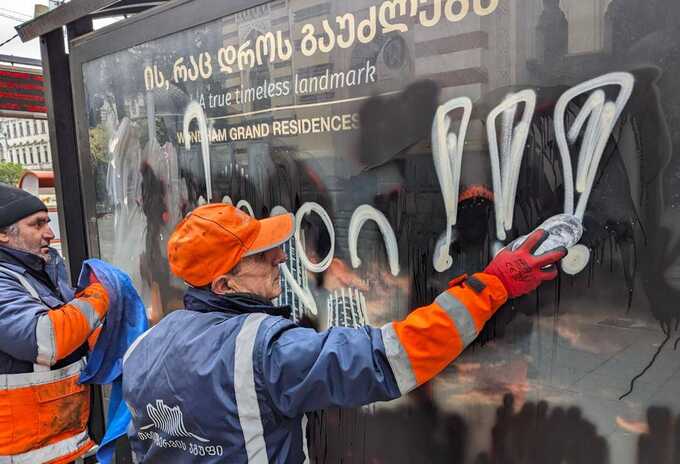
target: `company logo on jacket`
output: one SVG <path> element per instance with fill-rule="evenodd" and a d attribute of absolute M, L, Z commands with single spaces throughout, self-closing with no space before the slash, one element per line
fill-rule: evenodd
<path fill-rule="evenodd" d="M 167 406 L 163 400 L 156 400 L 154 405 L 149 402 L 146 406 L 146 412 L 152 423 L 139 428 L 138 436 L 139 440 L 152 440 L 155 446 L 163 448 L 173 448 L 180 449 L 197 456 L 219 456 L 223 454 L 223 446 L 206 445 L 211 441 L 189 431 L 184 423 L 183 413 L 179 406 Z M 183 439 L 193 439 L 201 443 L 200 445 Z"/>

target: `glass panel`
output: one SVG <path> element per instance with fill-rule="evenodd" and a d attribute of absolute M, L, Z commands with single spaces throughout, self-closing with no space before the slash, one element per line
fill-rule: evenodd
<path fill-rule="evenodd" d="M 497 249 L 557 213 L 576 211 L 585 227 L 579 262 L 534 294 L 508 303 L 488 324 L 475 344 L 433 381 L 399 401 L 342 414 L 331 413 L 310 421 L 312 456 L 355 462 L 592 463 L 677 462 L 680 451 L 680 358 L 677 353 L 680 289 L 680 158 L 674 155 L 680 136 L 680 33 L 680 1 L 550 0 L 349 1 L 280 0 L 89 62 L 83 67 L 92 159 L 96 169 L 97 228 L 102 257 L 129 272 L 155 320 L 182 306 L 183 283 L 169 272 L 166 260 L 167 239 L 184 214 L 204 202 L 231 202 L 262 218 L 283 208 L 301 216 L 300 242 L 286 243 L 289 271 L 304 292 L 296 294 L 286 280 L 279 303 L 293 305 L 296 317 L 311 316 L 320 330 L 332 325 L 384 324 L 430 302 L 458 274 L 482 270 Z"/>

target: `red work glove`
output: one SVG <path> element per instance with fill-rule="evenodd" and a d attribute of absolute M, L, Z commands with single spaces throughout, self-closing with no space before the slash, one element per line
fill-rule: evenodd
<path fill-rule="evenodd" d="M 537 229 L 527 237 L 523 244 L 513 252 L 508 247 L 501 250 L 486 268 L 484 272 L 498 277 L 506 289 L 510 298 L 515 298 L 529 293 L 534 290 L 544 281 L 552 280 L 557 276 L 558 272 L 555 264 L 567 254 L 566 248 L 560 247 L 537 256 L 532 253 L 549 237 L 548 233 L 541 229 Z"/>

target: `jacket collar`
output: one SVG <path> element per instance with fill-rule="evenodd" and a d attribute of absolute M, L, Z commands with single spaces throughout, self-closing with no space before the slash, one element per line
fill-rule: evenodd
<path fill-rule="evenodd" d="M 45 262 L 42 258 L 35 254 L 28 252 L 0 245 L 0 262 L 8 264 L 36 272 L 45 272 Z"/>
<path fill-rule="evenodd" d="M 51 248 L 49 250 L 50 259 L 46 261 L 36 254 L 0 245 L 0 263 L 14 271 L 24 275 L 29 275 L 45 284 L 48 288 L 57 294 L 63 296 L 64 292 L 59 288 L 60 276 L 60 265 L 62 261 L 57 251 Z"/>
<path fill-rule="evenodd" d="M 184 305 L 187 310 L 202 312 L 211 312 L 215 311 L 234 315 L 254 313 L 265 313 L 274 316 L 280 316 L 286 318 L 290 318 L 291 310 L 289 306 L 283 306 L 279 307 L 275 306 L 268 300 L 257 295 L 245 293 L 235 293 L 224 295 L 218 295 L 207 289 L 197 288 L 192 287 L 187 290 L 184 296 Z"/>

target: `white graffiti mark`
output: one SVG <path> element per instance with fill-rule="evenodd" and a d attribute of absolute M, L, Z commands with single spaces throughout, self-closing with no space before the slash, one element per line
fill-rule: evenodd
<path fill-rule="evenodd" d="M 576 244 L 576 245 L 568 249 L 568 253 L 561 261 L 561 268 L 566 274 L 575 275 L 581 272 L 587 265 L 590 259 L 590 249 L 586 246 L 582 244 Z"/>
<path fill-rule="evenodd" d="M 489 114 L 486 120 L 494 195 L 494 203 L 496 222 L 496 233 L 498 240 L 502 241 L 506 239 L 506 231 L 511 229 L 513 225 L 514 207 L 517 187 L 524 150 L 536 104 L 536 93 L 532 90 L 527 89 L 516 93 L 510 94 L 497 106 Z M 502 119 L 500 132 L 501 136 L 500 151 L 497 137 L 496 120 L 500 115 Z M 523 105 L 522 116 L 518 123 L 514 125 L 519 105 Z"/>
<path fill-rule="evenodd" d="M 233 201 L 229 195 L 224 195 L 222 199 L 222 203 L 229 205 L 233 205 Z"/>
<path fill-rule="evenodd" d="M 280 205 L 276 205 L 271 209 L 270 216 L 276 216 L 288 213 L 287 209 Z"/>
<path fill-rule="evenodd" d="M 454 228 L 448 228 L 447 231 L 442 232 L 436 242 L 433 257 L 433 263 L 434 269 L 438 272 L 445 272 L 453 263 L 452 257 L 451 257 L 449 252 L 451 244 L 458 239 L 458 231 Z"/>
<path fill-rule="evenodd" d="M 305 202 L 298 210 L 295 215 L 295 244 L 299 252 L 299 256 L 305 268 L 313 272 L 318 273 L 325 271 L 330 265 L 334 256 L 335 246 L 335 234 L 334 227 L 328 214 L 322 206 L 314 202 Z M 302 243 L 301 236 L 302 230 L 301 226 L 303 217 L 311 212 L 315 212 L 320 216 L 328 231 L 331 245 L 327 256 L 318 263 L 314 263 L 309 260 Z"/>
<path fill-rule="evenodd" d="M 248 201 L 244 199 L 242 199 L 237 202 L 236 207 L 236 208 L 241 209 L 245 209 L 251 217 L 255 218 L 255 214 L 254 211 L 252 207 Z"/>
<path fill-rule="evenodd" d="M 290 285 L 291 289 L 300 300 L 310 311 L 313 315 L 317 315 L 318 311 L 315 300 L 309 290 L 302 287 L 297 281 L 295 277 L 286 266 L 282 264 L 280 268 L 287 283 Z"/>
<path fill-rule="evenodd" d="M 446 212 L 447 226 L 444 236 L 444 240 L 439 240 L 434 254 L 433 261 L 434 268 L 440 273 L 452 267 L 453 261 L 449 251 L 453 238 L 452 228 L 456 225 L 461 167 L 464 144 L 472 110 L 472 101 L 466 97 L 459 97 L 451 100 L 440 106 L 436 111 L 432 127 L 431 138 L 434 165 L 442 193 Z M 462 110 L 462 117 L 457 134 L 449 132 L 452 121 L 449 114 L 456 110 Z"/>
<path fill-rule="evenodd" d="M 555 134 L 563 166 L 565 190 L 564 212 L 570 214 L 575 214 L 579 219 L 583 218 L 598 168 L 608 140 L 619 118 L 633 91 L 634 81 L 632 74 L 624 72 L 616 72 L 601 76 L 578 85 L 565 92 L 560 98 L 555 108 L 554 117 Z M 568 141 L 572 144 L 576 141 L 587 119 L 588 122 L 579 154 L 576 177 L 576 190 L 580 195 L 576 209 L 574 213 L 574 182 Z M 586 101 L 567 134 L 565 128 L 565 116 L 568 105 L 575 99 L 591 90 L 595 90 Z M 602 89 L 608 86 L 619 86 L 621 90 L 615 102 L 606 101 L 606 94 Z"/>
<path fill-rule="evenodd" d="M 190 151 L 190 136 L 189 127 L 192 120 L 196 119 L 198 123 L 201 140 L 201 147 L 207 193 L 206 198 L 209 203 L 212 199 L 212 190 L 211 171 L 209 145 L 209 137 L 206 117 L 202 107 L 198 102 L 193 101 L 188 104 L 184 114 L 183 125 L 183 134 L 185 141 L 185 149 Z"/>
<path fill-rule="evenodd" d="M 356 268 L 362 264 L 357 252 L 358 244 L 358 239 L 362 226 L 369 220 L 376 222 L 384 240 L 390 268 L 392 275 L 397 276 L 399 273 L 399 260 L 397 240 L 394 232 L 389 222 L 382 212 L 369 205 L 360 205 L 354 212 L 351 218 L 348 230 L 349 242 L 349 248 L 352 266 Z"/>
<path fill-rule="evenodd" d="M 554 127 L 564 175 L 564 212 L 583 219 L 601 160 L 608 141 L 633 91 L 634 79 L 630 73 L 616 71 L 585 82 L 570 89 L 559 98 L 554 111 Z M 486 122 L 493 182 L 497 242 L 492 245 L 494 251 L 500 249 L 513 225 L 516 194 L 523 155 L 536 105 L 536 92 L 529 89 L 509 95 L 487 115 Z M 450 252 L 451 243 L 457 238 L 456 227 L 463 149 L 472 111 L 472 102 L 467 96 L 453 99 L 438 107 L 433 121 L 431 134 L 434 165 L 444 200 L 447 227 L 436 242 L 433 258 L 433 266 L 439 273 L 449 269 L 454 264 Z M 335 245 L 335 230 L 328 214 L 318 203 L 307 202 L 296 212 L 294 246 L 305 269 L 317 273 L 326 271 L 333 260 Z M 353 213 L 349 229 L 349 244 L 352 266 L 356 268 L 362 265 L 357 253 L 359 232 L 369 218 L 378 224 L 384 239 L 391 272 L 396 276 L 399 272 L 398 248 L 393 229 L 382 213 L 368 205 L 362 205 Z M 310 261 L 303 246 L 301 225 L 303 217 L 312 212 L 318 213 L 329 234 L 331 246 L 327 255 L 317 264 Z M 189 125 L 194 118 L 198 120 L 207 190 L 207 201 L 202 195 L 197 202 L 203 204 L 212 200 L 212 189 L 207 119 L 199 103 L 192 101 L 185 111 L 183 128 L 186 149 L 190 149 Z M 589 260 L 590 250 L 578 245 L 571 249 L 563 265 L 565 272 L 576 273 L 583 269 Z M 567 109 L 577 99 L 589 93 L 568 131 L 565 127 Z M 581 139 L 575 179 L 569 149 Z M 620 86 L 620 92 L 614 101 L 609 102 L 605 87 Z M 462 112 L 457 132 L 451 130 L 453 123 L 452 112 Z M 314 299 L 308 291 L 299 295 L 311 307 Z M 252 207 L 242 199 L 236 206 L 245 208 L 254 217 Z M 223 202 L 232 204 L 231 198 L 225 194 Z M 300 283 L 291 279 L 291 288 Z M 580 195 L 575 209 L 575 193 Z M 515 124 L 520 107 L 522 114 Z M 240 168 L 245 179 L 249 176 Z M 498 128 L 497 121 L 500 116 L 501 122 Z"/>
<path fill-rule="evenodd" d="M 564 202 L 564 213 L 574 214 L 579 220 L 583 219 L 601 160 L 610 136 L 633 91 L 634 81 L 632 74 L 624 72 L 614 72 L 592 79 L 569 89 L 558 100 L 554 114 L 554 128 L 563 168 L 565 197 Z M 569 253 L 562 263 L 562 268 L 566 273 L 574 275 L 582 271 L 590 260 L 590 250 L 581 244 L 569 249 Z M 567 108 L 575 99 L 592 90 L 568 132 L 565 127 L 565 117 Z M 586 126 L 582 139 L 578 159 L 575 184 L 569 148 L 578 140 L 584 125 Z M 620 86 L 620 91 L 615 101 L 608 101 L 604 88 L 609 86 Z M 574 212 L 575 193 L 580 195 Z"/>
<path fill-rule="evenodd" d="M 295 240 L 289 240 L 289 250 L 288 263 L 281 263 L 279 266 L 285 282 L 293 293 L 305 307 L 307 307 L 314 316 L 318 315 L 318 311 L 315 300 L 309 289 L 306 270 L 301 267 L 300 253 L 299 248 L 297 248 Z M 284 207 L 277 205 L 272 208 L 270 216 L 275 216 L 289 213 Z M 277 299 L 276 304 L 280 305 L 285 304 L 290 304 L 294 307 L 295 301 L 284 301 L 284 294 Z M 296 308 L 292 308 L 294 320 L 296 318 L 295 311 Z M 293 269 L 295 276 L 289 267 Z M 304 242 L 302 248 L 304 251 Z"/>
<path fill-rule="evenodd" d="M 333 292 L 329 297 L 327 301 L 327 317 L 328 327 L 345 327 L 358 328 L 368 324 L 366 300 L 362 292 L 357 289 L 349 288 L 344 288 Z"/>

